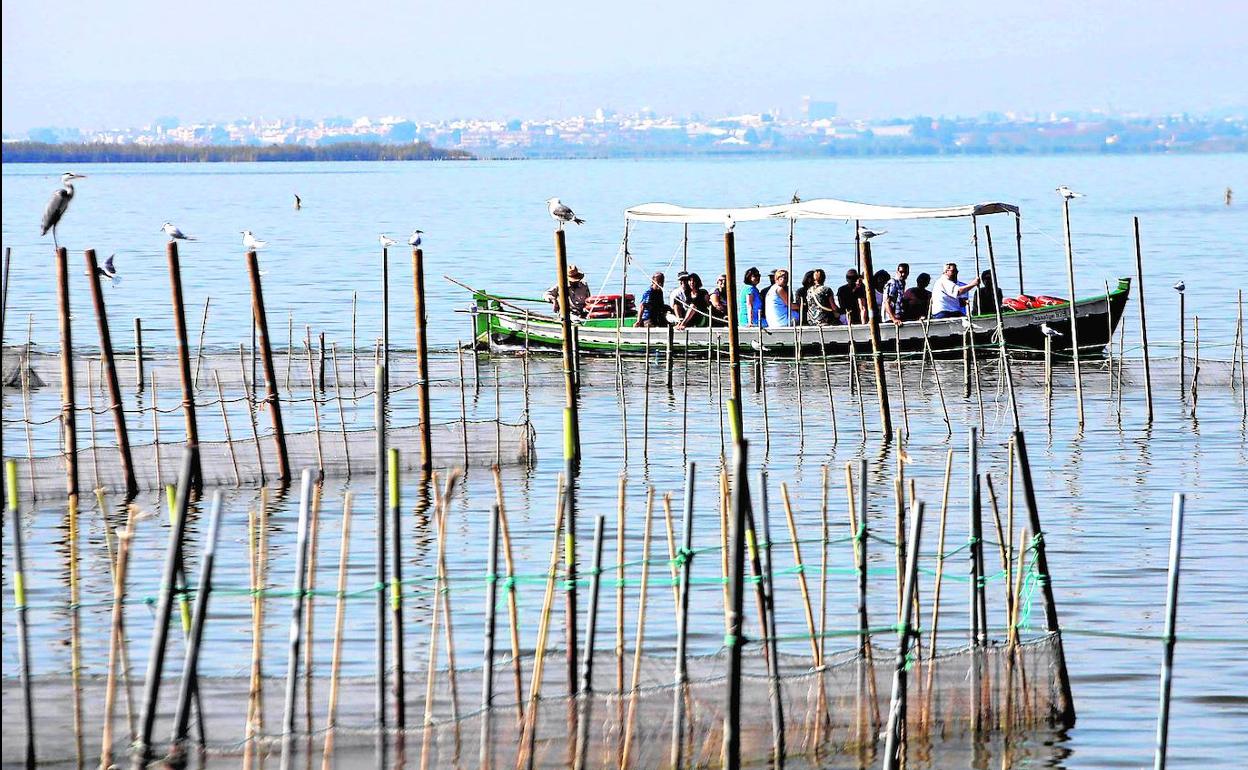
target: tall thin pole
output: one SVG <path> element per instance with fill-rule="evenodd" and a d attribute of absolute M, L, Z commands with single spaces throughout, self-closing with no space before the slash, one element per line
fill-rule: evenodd
<path fill-rule="evenodd" d="M 1145 380 L 1145 388 L 1147 408 L 1147 421 L 1150 425 L 1153 420 L 1153 402 L 1151 382 L 1151 373 L 1146 318 L 1146 302 L 1144 290 L 1141 245 L 1139 226 L 1139 216 L 1133 217 L 1137 286 L 1137 303 L 1139 311 Z"/>
<path fill-rule="evenodd" d="M 390 550 L 390 604 L 392 623 L 392 651 L 394 666 L 395 729 L 402 731 L 406 728 L 405 709 L 405 671 L 402 581 L 402 552 L 400 487 L 400 449 L 391 446 L 388 450 L 388 467 Z"/>
<path fill-rule="evenodd" d="M 860 242 L 861 271 L 868 284 L 866 292 L 869 317 L 869 330 L 872 349 L 872 362 L 876 382 L 877 398 L 879 406 L 882 432 L 886 438 L 892 434 L 891 412 L 880 338 L 879 311 L 875 302 L 875 293 L 869 282 L 872 272 L 871 243 L 865 240 Z"/>
<path fill-rule="evenodd" d="M 729 522 L 729 594 L 728 627 L 724 642 L 728 647 L 727 692 L 723 738 L 723 764 L 726 770 L 741 770 L 740 748 L 742 666 L 745 528 L 749 501 L 747 458 L 748 442 L 738 435 L 735 442 L 734 473 L 731 516 Z M 732 233 L 726 235 L 731 240 Z M 739 394 L 739 381 L 736 389 Z"/>
<path fill-rule="evenodd" d="M 142 392 L 145 386 L 141 318 L 135 317 L 133 322 L 134 330 L 135 381 L 136 391 Z"/>
<path fill-rule="evenodd" d="M 898 651 L 893 675 L 889 714 L 886 732 L 884 763 L 885 770 L 895 770 L 902 766 L 902 751 L 907 713 L 907 676 L 909 647 L 911 639 L 916 633 L 911 627 L 912 612 L 916 588 L 918 555 L 924 504 L 920 502 L 915 505 L 911 523 L 901 615 L 898 628 Z"/>
<path fill-rule="evenodd" d="M 1180 569 L 1183 518 L 1185 505 L 1185 494 L 1176 492 L 1173 498 L 1165 629 L 1164 636 L 1164 656 L 1160 684 L 1159 707 L 1154 765 L 1154 770 L 1164 770 L 1166 763 L 1171 690 Z"/>
<path fill-rule="evenodd" d="M 66 458 L 67 480 L 67 495 L 74 496 L 78 494 L 78 465 L 73 353 L 72 346 L 72 327 L 68 280 L 67 251 L 63 246 L 56 250 L 55 258 L 58 296 L 58 307 L 61 349 L 62 415 L 63 450 Z"/>
<path fill-rule="evenodd" d="M 423 249 L 414 248 L 412 254 L 415 306 L 416 346 L 418 389 L 417 387 L 420 427 L 421 455 L 421 469 L 426 471 L 432 469 L 432 459 L 428 371 L 427 332 L 427 310 L 425 304 Z"/>
<path fill-rule="evenodd" d="M 1069 291 L 1070 295 L 1068 304 L 1071 340 L 1078 415 L 1078 426 L 1081 431 L 1085 425 L 1084 412 L 1077 325 L 1073 250 L 1071 236 L 1069 208 L 1069 198 L 1063 198 L 1064 227 L 1065 235 L 1065 247 L 1067 262 Z"/>
<path fill-rule="evenodd" d="M 679 569 L 679 597 L 676 620 L 677 629 L 675 689 L 673 695 L 673 730 L 671 746 L 671 766 L 678 769 L 683 767 L 683 742 L 685 715 L 683 707 L 685 690 L 688 683 L 688 675 L 686 659 L 691 562 L 693 557 L 692 545 L 694 484 L 696 464 L 690 461 L 686 466 L 686 473 L 682 527 L 682 546 L 676 557 Z"/>
<path fill-rule="evenodd" d="M 114 421 L 115 435 L 122 464 L 127 497 L 133 497 L 138 491 L 120 390 L 114 359 L 114 354 L 102 289 L 100 283 L 96 254 L 93 249 L 87 249 L 85 255 L 89 285 L 91 289 L 99 333 L 103 374 L 108 387 L 110 406 Z"/>
<path fill-rule="evenodd" d="M 384 366 L 383 373 L 385 386 L 388 390 L 389 362 L 389 343 L 390 339 L 389 330 L 388 248 L 383 246 L 381 253 L 381 269 L 382 321 L 382 362 Z M 376 387 L 381 387 L 381 383 L 377 383 Z"/>
<path fill-rule="evenodd" d="M 740 371 L 740 361 L 737 298 L 735 251 L 735 235 L 731 230 L 724 235 L 725 255 L 726 287 L 727 291 L 729 364 L 731 391 L 728 406 L 730 421 L 734 443 L 743 439 L 743 416 Z"/>
<path fill-rule="evenodd" d="M 1001 304 L 994 296 L 993 303 L 999 344 L 1013 420 L 1015 430 L 1021 430 L 1018 408 L 1015 396 L 1013 377 L 1005 336 Z M 986 225 L 985 230 L 991 273 L 993 277 L 993 289 L 995 292 L 999 281 L 990 227 Z"/>
<path fill-rule="evenodd" d="M 199 440 L 194 395 L 194 384 L 189 355 L 188 333 L 185 316 L 185 306 L 183 294 L 177 243 L 171 240 L 167 245 L 167 258 L 170 277 L 172 307 L 174 324 L 177 341 L 177 353 L 183 396 L 183 407 L 188 445 L 197 449 Z M 202 473 L 199 462 L 198 452 L 195 452 L 192 483 L 197 491 L 202 487 Z"/>
<path fill-rule="evenodd" d="M 290 627 L 282 736 L 281 769 L 288 770 L 291 766 L 293 748 L 300 645 L 302 638 L 303 611 L 305 602 L 306 564 L 308 553 L 308 527 L 313 485 L 313 472 L 309 467 L 302 471 L 299 515 L 297 527 L 294 569 L 294 588 L 292 595 L 291 623 Z"/>
<path fill-rule="evenodd" d="M 34 768 L 36 759 L 35 729 L 34 725 L 28 639 L 22 526 L 18 500 L 17 471 L 16 461 L 8 459 L 5 463 L 5 476 L 8 516 L 12 531 L 14 607 L 18 640 L 18 660 L 22 693 L 23 717 L 25 732 L 24 765 L 28 768 Z"/>
<path fill-rule="evenodd" d="M 485 618 L 483 637 L 482 690 L 481 709 L 483 716 L 479 748 L 479 765 L 484 770 L 492 766 L 490 759 L 494 672 L 493 666 L 495 645 L 496 616 L 497 566 L 500 531 L 499 524 L 500 516 L 499 507 L 496 502 L 491 509 L 489 528 L 486 573 Z"/>
<path fill-rule="evenodd" d="M 265 401 L 273 424 L 275 448 L 278 456 L 278 481 L 284 485 L 289 482 L 291 475 L 281 411 L 277 377 L 273 361 L 271 344 L 263 296 L 257 254 L 251 249 L 246 256 L 252 292 L 253 319 L 258 333 L 266 384 L 266 396 Z"/>
<path fill-rule="evenodd" d="M 561 229 L 556 229 L 555 236 L 559 308 L 562 332 L 562 344 L 565 387 L 564 436 L 565 458 L 579 464 L 581 456 L 579 434 L 578 400 L 573 361 L 571 311 L 568 294 L 567 273 L 567 258 L 565 232 Z"/>
<path fill-rule="evenodd" d="M 1179 294 L 1179 345 L 1178 349 L 1179 353 L 1179 391 L 1181 400 L 1186 400 L 1186 357 L 1185 353 L 1186 349 L 1185 292 L 1180 289 Z"/>
<path fill-rule="evenodd" d="M 599 513 L 595 519 L 589 601 L 587 613 L 587 626 L 582 657 L 579 692 L 580 696 L 580 711 L 577 722 L 576 757 L 573 765 L 578 770 L 585 767 L 587 760 L 593 687 L 592 678 L 601 578 L 601 565 L 603 549 L 603 535 L 605 523 L 605 517 Z"/>
<path fill-rule="evenodd" d="M 1023 266 L 1022 237 L 1021 222 L 1021 213 L 1015 211 L 1015 226 L 1016 248 L 1018 268 L 1019 290 L 1019 294 L 1025 294 L 1023 275 L 1024 277 Z M 994 279 L 996 277 L 994 271 Z"/>
<path fill-rule="evenodd" d="M 376 511 L 375 578 L 377 586 L 384 585 L 386 578 L 386 509 L 385 505 L 386 477 L 385 383 L 386 377 L 384 363 L 375 366 L 374 385 L 375 394 L 374 403 L 376 468 L 375 477 Z M 378 727 L 384 728 L 386 724 L 385 708 L 386 700 L 386 599 L 383 591 L 377 590 L 375 600 L 376 615 L 375 620 L 375 717 Z M 384 736 L 378 736 L 378 746 L 384 747 Z M 396 531 L 392 536 L 399 537 Z"/>

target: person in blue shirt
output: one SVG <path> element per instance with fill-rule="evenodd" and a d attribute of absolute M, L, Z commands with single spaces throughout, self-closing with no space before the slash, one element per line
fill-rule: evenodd
<path fill-rule="evenodd" d="M 763 304 L 761 295 L 757 287 L 761 280 L 761 273 L 757 267 L 749 267 L 744 274 L 744 283 L 741 294 L 739 313 L 739 324 L 746 326 L 759 326 L 763 317 Z"/>
<path fill-rule="evenodd" d="M 655 272 L 652 277 L 650 287 L 643 293 L 641 307 L 639 313 L 638 327 L 663 327 L 668 325 L 666 315 L 668 308 L 664 301 L 664 295 L 663 286 L 666 278 L 662 272 Z"/>

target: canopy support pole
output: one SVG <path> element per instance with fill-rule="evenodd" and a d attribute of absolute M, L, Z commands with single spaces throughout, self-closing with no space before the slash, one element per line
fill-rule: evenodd
<path fill-rule="evenodd" d="M 622 283 L 621 294 L 618 313 L 617 326 L 623 327 L 623 320 L 626 313 L 627 303 L 626 305 L 627 288 L 628 268 L 630 259 L 628 243 L 629 243 L 629 221 L 626 219 L 623 241 L 623 252 Z"/>
<path fill-rule="evenodd" d="M 975 264 L 975 277 L 982 275 L 980 253 L 978 237 L 978 232 L 977 215 L 971 215 L 972 227 L 972 240 Z M 972 305 L 970 314 L 977 314 L 979 303 L 977 293 L 976 297 L 972 298 Z M 996 280 L 994 275 L 994 282 Z"/>
<path fill-rule="evenodd" d="M 1022 248 L 1021 213 L 1015 213 L 1015 225 L 1016 245 L 1018 269 L 1019 291 L 1020 295 L 1025 294 L 1024 285 L 1023 259 Z M 994 273 L 994 282 L 996 277 Z"/>

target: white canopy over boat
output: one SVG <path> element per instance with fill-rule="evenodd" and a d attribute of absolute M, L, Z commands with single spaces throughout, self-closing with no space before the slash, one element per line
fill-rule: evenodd
<path fill-rule="evenodd" d="M 870 204 L 826 198 L 775 205 L 728 208 L 687 207 L 668 203 L 650 203 L 628 208 L 625 213 L 626 221 L 665 222 L 691 224 L 722 224 L 730 218 L 738 222 L 771 219 L 831 219 L 869 221 L 952 218 L 967 217 L 1003 213 L 1019 214 L 1019 208 L 1015 205 L 1002 202 L 988 202 L 946 207 L 911 207 Z"/>

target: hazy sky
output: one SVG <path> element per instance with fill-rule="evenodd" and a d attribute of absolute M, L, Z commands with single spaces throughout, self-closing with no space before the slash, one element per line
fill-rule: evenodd
<path fill-rule="evenodd" d="M 662 112 L 710 114 L 776 108 L 794 115 L 804 94 L 838 102 L 844 115 L 859 117 L 1100 108 L 1162 112 L 1240 107 L 1248 104 L 1248 4 L 1243 0 L 1178 3 L 1153 0 L 1051 0 L 1029 3 L 784 0 L 745 3 L 703 0 L 603 2 L 473 2 L 369 0 L 329 4 L 275 0 L 212 0 L 193 3 L 141 0 L 7 0 L 3 5 L 3 130 L 9 133 L 47 125 L 93 128 L 135 126 L 168 114 L 184 119 L 400 114 L 419 119 L 453 117 L 549 117 L 607 107 L 625 111 L 648 105 Z"/>

